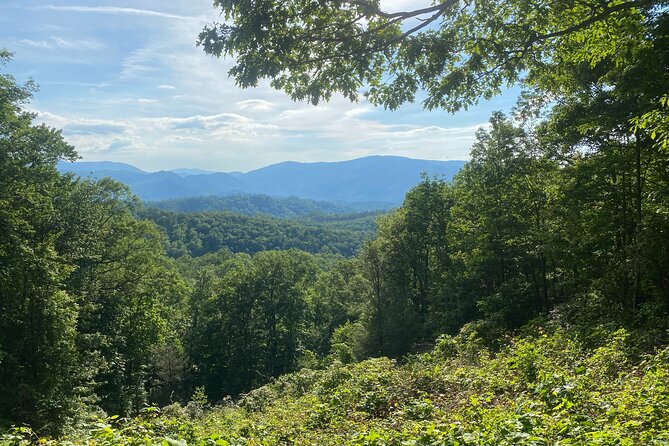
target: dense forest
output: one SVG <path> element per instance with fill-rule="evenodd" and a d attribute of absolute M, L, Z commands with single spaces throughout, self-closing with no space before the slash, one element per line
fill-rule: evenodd
<path fill-rule="evenodd" d="M 504 75 L 527 71 L 533 90 L 522 96 L 512 116 L 496 112 L 478 133 L 467 165 L 449 182 L 427 177 L 407 194 L 401 208 L 377 218 L 378 233 L 363 243 L 370 232 L 349 230 L 346 217 L 339 228 L 222 213 L 182 213 L 142 208 L 126 187 L 108 179 L 96 181 L 58 173 L 55 162 L 78 157 L 57 130 L 36 123 L 25 107 L 35 85 L 20 85 L 7 73 L 0 77 L 0 425 L 9 429 L 0 441 L 10 444 L 54 441 L 101 444 L 300 444 L 427 445 L 666 444 L 669 440 L 669 165 L 667 92 L 669 88 L 668 16 L 664 3 L 607 6 L 600 18 L 568 24 L 571 31 L 537 39 L 533 44 L 565 36 L 548 60 L 517 55 Z M 305 87 L 300 65 L 278 83 L 299 99 L 325 94 Z M 430 62 L 401 52 L 395 68 L 428 79 Z M 378 101 L 392 101 L 393 84 L 376 91 Z M 215 41 L 210 32 L 202 37 L 206 50 L 216 52 Z M 469 60 L 473 74 L 487 71 L 481 54 L 480 66 Z M 248 9 L 231 11 L 242 26 Z M 331 88 L 352 88 L 344 77 Z M 523 38 L 528 31 L 521 27 L 509 39 Z M 357 227 L 374 229 L 366 215 Z M 456 106 L 447 90 L 444 108 Z"/>
<path fill-rule="evenodd" d="M 168 211 L 148 207 L 134 211 L 138 218 L 152 221 L 166 236 L 166 247 L 168 255 L 175 257 L 185 254 L 196 256 L 215 252 L 221 249 L 252 254 L 265 250 L 286 250 L 295 248 L 312 253 L 326 253 L 337 254 L 349 257 L 354 255 L 366 240 L 373 238 L 376 231 L 375 219 L 380 213 L 374 212 L 335 215 L 313 214 L 300 220 L 276 218 L 265 215 L 249 216 L 233 212 L 195 212 L 189 213 Z"/>
<path fill-rule="evenodd" d="M 202 212 L 225 211 L 237 213 L 250 216 L 263 215 L 285 218 L 295 218 L 306 217 L 316 214 L 334 215 L 352 213 L 366 210 L 353 205 L 303 199 L 295 197 L 275 197 L 259 194 L 235 194 L 226 196 L 206 196 L 149 202 L 145 203 L 151 207 L 165 210 L 187 212 Z"/>

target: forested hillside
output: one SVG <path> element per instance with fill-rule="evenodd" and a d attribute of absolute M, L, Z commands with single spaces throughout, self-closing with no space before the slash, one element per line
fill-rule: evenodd
<path fill-rule="evenodd" d="M 224 211 L 238 213 L 251 216 L 260 215 L 266 215 L 283 218 L 296 218 L 309 216 L 313 214 L 346 214 L 365 210 L 365 208 L 350 205 L 302 199 L 295 197 L 282 198 L 265 195 L 243 194 L 236 194 L 223 197 L 209 196 L 150 202 L 146 202 L 148 206 L 165 210 L 187 212 L 203 212 Z M 378 209 L 387 209 L 381 205 Z"/>
<path fill-rule="evenodd" d="M 398 23 L 412 14 L 383 15 L 373 3 L 303 3 L 296 0 L 279 8 L 271 1 L 247 9 L 237 2 L 218 2 L 230 21 L 204 31 L 200 42 L 210 53 L 241 52 L 232 73 L 243 86 L 268 76 L 295 98 L 316 102 L 339 90 L 354 98 L 362 80 L 370 82 L 372 100 L 393 108 L 410 99 L 420 85 L 430 94 L 427 105 L 453 109 L 492 95 L 506 81 L 522 79 L 527 88 L 512 116 L 497 112 L 477 134 L 468 164 L 450 181 L 427 177 L 407 193 L 401 207 L 377 218 L 377 233 L 363 243 L 371 216 L 355 220 L 320 215 L 300 223 L 222 213 L 180 213 L 142 208 L 126 187 L 109 179 L 96 181 L 58 172 L 56 162 L 78 156 L 57 130 L 35 123 L 25 108 L 34 85 L 19 85 L 7 73 L 0 76 L 0 420 L 2 444 L 176 444 L 225 445 L 306 444 L 395 445 L 662 445 L 669 442 L 669 152 L 668 148 L 669 16 L 664 2 L 531 4 L 512 1 L 491 10 L 488 1 L 460 9 L 447 2 L 428 9 L 445 22 L 439 34 L 429 29 L 404 41 Z M 341 48 L 342 38 L 359 55 L 309 71 Z M 361 13 L 373 32 L 352 39 Z M 309 29 L 323 46 L 304 47 L 302 38 Z M 442 43 L 468 41 L 452 56 Z M 398 75 L 384 85 L 382 66 Z M 281 16 L 290 5 L 297 19 Z M 432 84 L 435 69 L 444 85 Z"/>
<path fill-rule="evenodd" d="M 153 222 L 166 236 L 166 248 L 169 256 L 176 257 L 183 255 L 199 256 L 222 249 L 253 254 L 265 250 L 279 250 L 298 249 L 312 253 L 329 253 L 350 257 L 358 252 L 364 241 L 372 239 L 376 232 L 376 218 L 378 213 L 347 214 L 330 216 L 324 215 L 314 215 L 299 220 L 274 218 L 261 215 L 253 217 L 231 212 L 184 213 L 148 208 L 135 211 L 138 218 Z"/>

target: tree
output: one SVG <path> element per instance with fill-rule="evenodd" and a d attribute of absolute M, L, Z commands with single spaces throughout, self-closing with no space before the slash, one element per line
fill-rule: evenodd
<path fill-rule="evenodd" d="M 76 412 L 83 379 L 77 368 L 76 331 L 77 304 L 73 296 L 63 289 L 63 283 L 72 269 L 59 255 L 56 246 L 61 218 L 56 201 L 69 188 L 70 180 L 59 176 L 55 164 L 58 159 L 72 159 L 76 156 L 73 148 L 64 141 L 60 133 L 43 125 L 33 125 L 34 116 L 21 108 L 30 98 L 35 86 L 31 83 L 20 85 L 10 76 L 2 73 L 0 77 L 0 419 L 32 424 L 37 429 L 56 431 Z M 9 61 L 11 54 L 0 50 L 0 67 Z"/>
<path fill-rule="evenodd" d="M 477 139 L 472 149 L 472 159 L 455 180 L 457 203 L 452 210 L 459 229 L 454 242 L 464 258 L 469 270 L 467 275 L 476 279 L 468 285 L 476 290 L 479 307 L 485 316 L 499 320 L 506 327 L 518 327 L 534 316 L 546 310 L 556 303 L 550 282 L 555 263 L 551 257 L 552 216 L 550 206 L 551 187 L 555 182 L 558 164 L 543 155 L 535 138 L 524 129 L 516 126 L 501 113 L 495 113 L 490 120 L 490 130 L 479 129 Z"/>
<path fill-rule="evenodd" d="M 645 302 L 669 301 L 667 290 L 667 239 L 660 235 L 666 231 L 667 170 L 669 155 L 662 145 L 666 115 L 662 94 L 669 90 L 669 78 L 666 74 L 669 69 L 669 16 L 661 15 L 649 22 L 643 45 L 627 49 L 626 65 L 617 65 L 615 59 L 605 59 L 595 68 L 579 63 L 562 63 L 559 76 L 570 80 L 571 87 L 558 100 L 538 132 L 554 149 L 554 157 L 565 161 L 562 208 L 572 211 L 570 235 L 572 246 L 569 250 L 580 260 L 577 270 L 581 281 L 585 280 L 598 285 L 587 289 L 597 295 L 606 295 L 607 311 L 615 309 L 619 314 L 634 318 Z"/>
<path fill-rule="evenodd" d="M 332 268 L 319 272 L 313 285 L 309 287 L 309 305 L 311 332 L 309 344 L 309 348 L 320 356 L 326 356 L 330 350 L 331 339 L 337 328 L 349 323 L 356 323 L 360 318 L 365 294 L 367 290 L 366 281 L 362 275 L 360 261 L 356 259 L 340 259 Z"/>
<path fill-rule="evenodd" d="M 90 378 L 96 383 L 96 392 L 100 406 L 109 413 L 124 415 L 135 413 L 148 402 L 149 370 L 153 354 L 166 336 L 168 319 L 174 331 L 184 331 L 180 304 L 186 293 L 184 285 L 169 263 L 164 253 L 161 236 L 149 222 L 139 221 L 131 215 L 138 202 L 126 186 L 107 178 L 99 181 L 78 180 L 68 189 L 58 207 L 64 217 L 57 248 L 60 255 L 72 265 L 73 270 L 64 284 L 68 292 L 77 298 L 79 309 L 77 322 L 78 344 L 83 364 L 97 364 Z"/>
<path fill-rule="evenodd" d="M 408 192 L 401 208 L 384 218 L 379 219 L 379 234 L 374 242 L 366 244 L 362 255 L 363 263 L 370 285 L 366 323 L 370 334 L 369 352 L 373 354 L 381 353 L 395 356 L 407 352 L 415 343 L 435 338 L 435 327 L 443 328 L 442 319 L 445 311 L 449 311 L 441 300 L 445 295 L 444 279 L 450 267 L 449 216 L 453 201 L 450 195 L 450 186 L 446 183 L 425 177 L 422 182 Z"/>
<path fill-rule="evenodd" d="M 55 164 L 60 160 L 74 160 L 77 156 L 73 148 L 65 142 L 60 132 L 43 125 L 33 125 L 34 115 L 21 110 L 34 88 L 32 82 L 20 87 L 10 75 L 0 74 L 0 422 L 24 423 L 41 432 L 57 432 L 98 405 L 108 412 L 126 415 L 136 413 L 147 401 L 152 355 L 163 338 L 168 318 L 183 332 L 183 314 L 180 309 L 185 286 L 164 254 L 161 237 L 151 223 L 135 219 L 131 213 L 137 201 L 125 186 L 108 179 L 96 182 L 59 174 Z M 6 52 L 0 52 L 0 62 L 4 63 L 10 58 Z"/>
<path fill-rule="evenodd" d="M 402 328 L 391 321 L 393 316 L 405 321 L 405 309 L 395 305 L 389 291 L 387 281 L 388 261 L 385 254 L 384 243 L 382 239 L 378 238 L 366 243 L 360 254 L 363 272 L 368 282 L 367 302 L 364 315 L 365 336 L 363 349 L 368 356 L 380 356 L 405 351 L 407 334 Z M 400 337 L 403 342 L 401 346 L 396 336 L 396 330 L 404 331 Z M 409 342 L 414 334 L 409 334 Z"/>
<path fill-rule="evenodd" d="M 195 288 L 191 305 L 194 318 L 189 349 L 199 374 L 198 379 L 204 384 L 209 396 L 216 402 L 227 395 L 234 395 L 251 390 L 255 386 L 266 383 L 269 379 L 294 370 L 308 337 L 307 285 L 315 280 L 316 266 L 311 255 L 296 250 L 284 251 L 262 251 L 252 257 L 240 253 L 224 263 L 222 276 L 215 277 L 211 270 L 206 272 Z"/>
<path fill-rule="evenodd" d="M 624 64 L 630 48 L 636 47 L 644 41 L 647 24 L 654 16 L 664 14 L 665 0 L 576 1 L 572 0 L 477 0 L 471 1 L 445 0 L 410 11 L 383 11 L 376 0 L 323 1 L 299 0 L 280 1 L 272 0 L 215 0 L 214 5 L 221 9 L 225 22 L 208 25 L 200 34 L 198 42 L 207 53 L 217 56 L 234 55 L 237 63 L 229 72 L 241 87 L 256 86 L 261 79 L 270 79 L 273 87 L 284 90 L 292 99 L 309 101 L 315 104 L 338 91 L 352 100 L 358 99 L 360 89 L 364 87 L 371 102 L 393 109 L 406 102 L 415 100 L 419 91 L 425 91 L 424 107 L 453 111 L 475 104 L 480 97 L 489 98 L 499 93 L 504 86 L 521 81 L 556 94 L 567 85 L 553 71 L 564 62 L 583 62 L 594 66 L 608 58 L 615 58 L 618 64 Z"/>

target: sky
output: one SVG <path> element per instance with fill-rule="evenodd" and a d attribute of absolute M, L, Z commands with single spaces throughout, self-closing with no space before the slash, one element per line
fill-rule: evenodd
<path fill-rule="evenodd" d="M 513 90 L 469 110 L 452 115 L 442 111 L 425 111 L 420 104 L 408 104 L 393 112 L 361 101 L 353 103 L 339 96 L 319 106 L 294 102 L 283 93 L 263 84 L 256 88 L 239 89 L 227 73 L 234 63 L 234 59 L 217 59 L 205 54 L 194 42 L 205 24 L 222 20 L 210 0 L 117 0 L 23 1 L 0 0 L 0 45 L 14 53 L 13 59 L 4 70 L 22 81 L 32 78 L 41 88 L 27 108 L 36 113 L 39 121 L 63 130 L 63 135 L 77 150 L 84 161 L 108 160 L 129 163 L 149 171 L 186 167 L 220 171 L 245 171 L 288 160 L 306 162 L 346 160 L 371 155 L 393 155 L 436 160 L 467 159 L 477 129 L 485 124 L 494 110 L 510 111 L 518 92 Z M 398 10 L 430 3 L 420 0 L 385 0 L 382 4 L 386 10 Z"/>

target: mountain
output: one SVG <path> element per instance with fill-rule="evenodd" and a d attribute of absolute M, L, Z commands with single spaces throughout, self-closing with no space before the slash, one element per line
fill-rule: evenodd
<path fill-rule="evenodd" d="M 107 161 L 93 162 L 75 162 L 59 161 L 57 164 L 58 170 L 64 173 L 67 172 L 88 176 L 88 174 L 100 172 L 131 172 L 141 174 L 149 174 L 149 173 L 129 164 L 124 163 Z"/>
<path fill-rule="evenodd" d="M 398 206 L 409 189 L 420 182 L 422 173 L 450 180 L 463 166 L 466 161 L 445 161 L 423 160 L 392 156 L 372 156 L 347 161 L 307 163 L 287 162 L 272 165 L 245 173 L 239 172 L 226 173 L 202 171 L 198 169 L 175 169 L 171 171 L 147 172 L 127 164 L 110 162 L 92 162 L 58 163 L 61 171 L 94 178 L 111 177 L 128 185 L 144 201 L 168 200 L 192 197 L 211 196 L 226 196 L 238 194 L 257 194 L 278 197 L 296 197 L 309 200 L 334 202 L 344 205 L 353 205 L 356 210 L 388 208 Z"/>
<path fill-rule="evenodd" d="M 172 169 L 169 171 L 173 172 L 182 177 L 196 175 L 204 175 L 208 174 L 215 173 L 214 171 L 210 171 L 201 169 L 191 168 L 178 168 L 176 169 Z"/>
<path fill-rule="evenodd" d="M 349 203 L 370 201 L 400 204 L 408 190 L 419 182 L 421 173 L 424 172 L 431 176 L 438 175 L 450 180 L 464 165 L 464 161 L 440 161 L 422 160 L 391 156 L 371 156 L 348 161 L 308 163 L 286 162 L 273 165 L 246 173 L 242 178 L 251 186 L 251 192 L 264 193 L 274 190 L 276 195 L 293 196 L 317 200 L 338 201 Z"/>
<path fill-rule="evenodd" d="M 318 201 L 293 197 L 272 197 L 267 195 L 246 193 L 226 196 L 205 196 L 191 197 L 168 200 L 149 202 L 148 206 L 164 210 L 183 212 L 211 212 L 228 211 L 250 216 L 261 215 L 267 215 L 284 218 L 300 218 L 312 215 L 330 215 L 353 214 L 360 210 L 356 206 L 323 201 Z"/>

